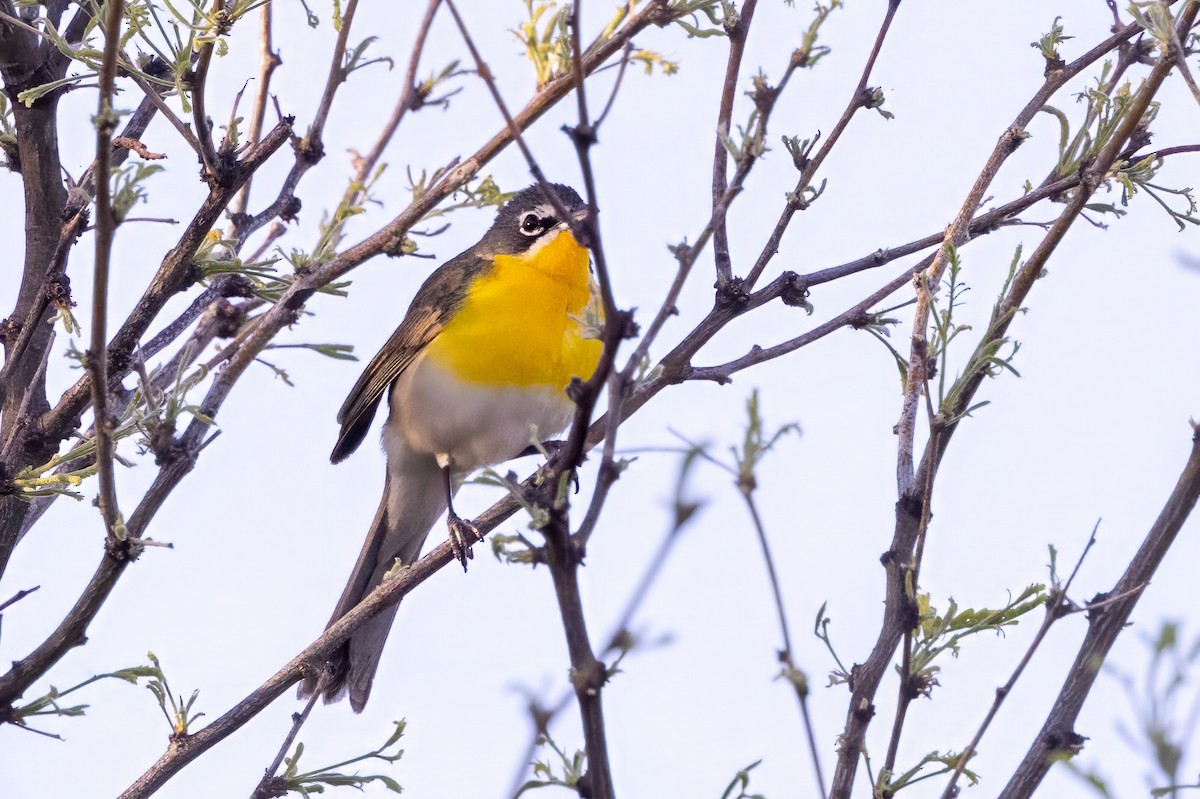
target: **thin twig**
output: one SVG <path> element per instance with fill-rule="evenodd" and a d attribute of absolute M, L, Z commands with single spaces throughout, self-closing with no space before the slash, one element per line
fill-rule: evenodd
<path fill-rule="evenodd" d="M 1124 630 L 1137 603 L 1200 497 L 1200 434 L 1194 428 L 1190 456 L 1168 500 L 1126 569 L 1106 598 L 1098 597 L 1089 604 L 1089 625 L 1076 657 L 1038 735 L 1000 795 L 1000 799 L 1029 799 L 1053 764 L 1083 745 L 1085 739 L 1074 731 L 1074 724 L 1101 671 L 1100 667 L 1120 633 Z"/>
<path fill-rule="evenodd" d="M 656 550 L 608 636 L 606 646 L 599 652 L 602 658 L 625 651 L 628 647 L 630 632 L 634 619 L 661 573 L 674 546 L 688 522 L 695 518 L 695 508 L 685 513 L 681 511 L 677 501 L 676 513 L 673 523 Z M 540 736 L 547 726 L 566 709 L 575 695 L 574 690 L 568 689 L 551 705 L 543 707 L 531 701 L 531 712 L 534 716 L 534 730 L 507 794 L 514 799 L 522 786 L 537 749 Z"/>
<path fill-rule="evenodd" d="M 445 0 L 476 66 L 537 182 L 542 186 L 545 197 L 555 205 L 559 218 L 569 223 L 572 234 L 592 252 L 605 314 L 602 355 L 594 373 L 575 392 L 576 412 L 565 446 L 551 459 L 551 476 L 545 482 L 552 489 L 559 484 L 559 475 L 577 467 L 585 448 L 588 428 L 600 388 L 610 375 L 615 352 L 626 326 L 625 315 L 616 308 L 598 227 L 595 184 L 588 153 L 596 140 L 587 109 L 582 47 L 579 34 L 580 0 L 573 5 L 569 22 L 573 56 L 572 77 L 576 94 L 579 120 L 575 128 L 568 128 L 580 162 L 590 214 L 580 223 L 572 217 L 548 183 L 500 94 L 490 70 L 474 42 L 453 0 Z M 543 530 L 546 541 L 546 559 L 550 569 L 569 650 L 574 686 L 581 714 L 587 757 L 586 785 L 590 796 L 609 799 L 615 795 L 609 763 L 601 693 L 608 676 L 604 665 L 597 658 L 590 642 L 578 582 L 578 568 L 582 559 L 571 538 L 567 504 L 550 502 L 550 522 Z"/>
<path fill-rule="evenodd" d="M 915 624 L 904 629 L 896 707 L 892 728 L 882 769 L 889 774 L 893 774 L 908 710 L 913 700 L 922 695 L 922 685 L 913 681 L 912 664 L 915 630 Z M 927 470 L 921 504 L 921 512 L 912 561 L 906 567 L 905 581 L 907 586 L 911 617 L 917 619 L 916 596 L 920 589 L 920 571 L 927 534 L 932 516 L 933 472 Z M 939 434 L 927 380 L 923 391 L 932 438 L 936 438 Z"/>
<path fill-rule="evenodd" d="M 36 585 L 31 588 L 19 590 L 15 595 L 0 604 L 0 611 L 3 611 L 14 604 L 40 589 L 41 585 Z"/>
<path fill-rule="evenodd" d="M 1069 592 L 1076 576 L 1086 557 L 1096 542 L 1096 533 L 1100 523 L 1098 519 L 1091 532 L 1090 536 L 1066 582 L 1062 586 L 1053 585 L 1046 600 L 1046 613 L 1042 623 L 1023 656 L 1004 685 L 997 688 L 993 702 L 971 741 L 962 751 L 942 793 L 942 799 L 954 799 L 958 792 L 956 783 L 1006 698 L 1008 697 L 1054 623 L 1068 614 L 1089 610 L 1088 606 L 1079 607 L 1070 601 Z"/>
<path fill-rule="evenodd" d="M 97 180 L 95 205 L 96 209 L 95 259 L 91 332 L 91 341 L 86 360 L 87 370 L 91 377 L 91 397 L 95 420 L 96 458 L 99 487 L 99 507 L 105 526 L 106 536 L 112 547 L 124 539 L 119 508 L 117 502 L 113 463 L 114 445 L 108 412 L 107 330 L 108 290 L 112 245 L 116 222 L 112 209 L 112 201 L 109 179 Z M 97 136 L 96 153 L 97 175 L 110 175 L 109 162 L 117 117 L 112 107 L 119 49 L 121 24 L 124 14 L 124 0 L 109 0 L 104 23 L 105 45 L 99 76 L 100 87 L 96 122 Z"/>
<path fill-rule="evenodd" d="M 839 740 L 838 759 L 830 795 L 836 799 L 849 798 L 867 729 L 874 714 L 873 699 L 910 621 L 911 602 L 905 577 L 924 511 L 920 495 L 913 495 L 913 486 L 925 484 L 927 470 L 936 470 L 957 425 L 957 421 L 946 422 L 926 449 L 919 471 L 905 478 L 906 447 L 911 446 L 914 423 L 907 415 L 910 396 L 907 392 L 899 434 L 898 481 L 905 489 L 898 500 L 894 536 L 884 561 L 886 574 L 885 619 L 869 657 L 856 668 L 846 725 Z M 1008 295 L 998 306 L 997 318 L 1003 321 L 989 327 L 989 339 L 1002 336 L 1049 257 L 1115 161 L 1172 64 L 1161 58 L 1148 80 L 1135 95 L 1122 120 L 1103 150 L 1081 175 L 1081 187 L 1068 199 L 1066 208 L 1015 278 Z M 958 217 L 947 232 L 946 242 L 962 245 L 971 218 L 982 196 L 980 186 L 986 187 L 1005 158 L 1020 140 L 1024 124 L 1064 82 L 1135 33 L 1125 28 L 1067 66 L 1052 71 L 1044 84 L 1001 137 L 974 186 Z M 919 276 L 918 307 L 927 306 L 916 315 L 928 324 L 929 298 L 921 299 L 941 274 L 936 264 L 945 260 L 945 249 L 935 251 L 931 265 Z M 958 409 L 941 409 L 941 416 L 954 420 L 969 404 L 984 376 L 976 374 L 967 380 Z M 915 332 L 906 392 L 913 388 L 913 362 L 924 376 L 923 354 L 927 346 L 923 332 Z M 913 409 L 925 377 L 911 395 Z M 907 453 L 911 473 L 911 450 Z"/>
<path fill-rule="evenodd" d="M 615 101 L 618 94 L 623 83 L 623 80 L 633 49 L 632 43 L 627 42 L 622 51 L 622 55 L 619 63 L 618 72 L 614 84 L 604 108 L 599 116 L 596 120 L 594 126 L 597 130 L 602 126 L 608 115 L 615 105 Z"/>
<path fill-rule="evenodd" d="M 285 213 L 293 214 L 297 204 L 295 192 L 305 174 L 324 158 L 323 133 L 338 89 L 347 80 L 346 57 L 348 40 L 359 0 L 348 0 L 334 46 L 323 92 L 316 111 L 303 139 L 294 142 L 295 161 L 282 183 L 276 198 L 264 210 L 253 216 L 242 216 L 236 220 L 229 237 L 239 249 L 249 236 L 263 226 Z"/>
<path fill-rule="evenodd" d="M 866 108 L 871 101 L 868 83 L 895 14 L 900 4 L 900 0 L 889 0 L 888 7 L 857 84 L 842 114 L 815 154 L 805 161 L 795 188 L 790 194 L 778 221 L 754 265 L 745 277 L 746 287 L 753 287 L 778 250 L 780 242 L 796 211 L 807 207 L 804 195 L 812 184 L 819 169 L 836 144 L 858 110 Z"/>
<path fill-rule="evenodd" d="M 247 134 L 247 142 L 251 144 L 257 143 L 261 139 L 271 80 L 275 70 L 283 63 L 279 54 L 273 47 L 273 3 L 267 3 L 260 8 L 259 51 L 259 65 L 254 102 Z M 253 175 L 235 197 L 230 206 L 231 215 L 245 214 L 248 205 Z"/>
<path fill-rule="evenodd" d="M 269 783 L 275 780 L 275 775 L 286 757 L 300 730 L 306 721 L 322 693 L 320 684 L 317 690 L 313 691 L 301 712 L 292 714 L 293 722 L 280 748 L 252 794 L 251 799 L 256 799 L 279 795 L 268 790 Z"/>
<path fill-rule="evenodd" d="M 1025 139 L 1025 128 L 1055 93 L 1067 82 L 1141 29 L 1136 23 L 1132 22 L 1069 64 L 1048 73 L 1043 84 L 1004 131 L 964 200 L 957 215 L 945 232 L 944 242 L 925 276 L 920 279 L 917 294 L 918 300 L 913 319 L 911 352 L 908 364 L 900 418 L 897 424 L 898 450 L 896 473 L 898 496 L 909 498 L 915 487 L 914 454 L 918 397 L 926 375 L 926 365 L 922 358 L 927 348 L 926 336 L 932 300 L 932 291 L 941 281 L 946 263 L 945 246 L 958 247 L 967 240 L 969 221 L 976 211 L 999 170 Z"/>
<path fill-rule="evenodd" d="M 217 153 L 213 143 L 211 121 L 206 112 L 206 82 L 217 38 L 221 34 L 220 25 L 225 12 L 225 0 L 215 0 L 212 9 L 208 12 L 214 21 L 214 29 L 212 38 L 200 46 L 195 67 L 191 74 L 191 100 L 195 133 L 199 146 L 199 154 L 204 170 L 206 180 L 219 181 L 222 177 L 216 173 L 218 162 Z"/>
<path fill-rule="evenodd" d="M 819 751 L 808 705 L 809 690 L 807 676 L 796 666 L 780 583 L 762 519 L 755 500 L 753 484 L 738 480 L 738 488 L 749 513 L 760 545 L 771 588 L 782 640 L 783 647 L 778 653 L 778 658 L 783 667 L 783 676 L 793 688 L 798 701 L 818 790 L 817 795 L 824 799 L 826 792 Z"/>
<path fill-rule="evenodd" d="M 355 182 L 364 184 L 382 157 L 384 151 L 394 136 L 407 113 L 419 107 L 417 102 L 421 99 L 416 82 L 416 76 L 430 29 L 441 0 L 429 0 L 415 37 L 404 78 L 403 89 L 390 117 L 367 155 L 358 159 L 355 168 Z"/>
<path fill-rule="evenodd" d="M 139 139 L 124 135 L 113 137 L 112 146 L 135 152 L 144 160 L 161 160 L 166 158 L 167 156 L 161 153 L 151 152 Z"/>
<path fill-rule="evenodd" d="M 723 285 L 732 278 L 732 271 L 726 215 L 718 212 L 728 188 L 728 169 L 729 153 L 725 144 L 730 137 L 732 126 L 732 113 L 745 45 L 756 7 L 756 0 L 745 0 L 737 14 L 737 22 L 725 29 L 729 43 L 729 51 L 718 113 L 712 169 L 712 204 L 715 222 L 713 232 L 713 246 L 718 285 Z"/>

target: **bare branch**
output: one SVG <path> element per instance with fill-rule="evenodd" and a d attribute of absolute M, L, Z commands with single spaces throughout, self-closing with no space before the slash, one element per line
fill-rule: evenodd
<path fill-rule="evenodd" d="M 912 608 L 909 586 L 912 553 L 926 509 L 920 495 L 912 493 L 915 486 L 925 486 L 929 470 L 935 470 L 958 422 L 947 422 L 930 441 L 921 465 L 920 480 L 911 475 L 911 452 L 904 449 L 911 446 L 915 420 L 903 414 L 899 431 L 901 443 L 898 471 L 901 494 L 897 505 L 896 524 L 892 544 L 884 560 L 887 576 L 884 622 L 870 656 L 854 670 L 847 722 L 840 740 L 831 796 L 844 799 L 850 795 L 866 730 L 874 714 L 873 698 L 900 641 L 911 626 Z M 1015 280 L 996 317 L 1004 321 L 989 328 L 989 336 L 1003 336 L 1011 319 L 1011 309 L 1019 306 L 1048 258 L 1117 158 L 1172 65 L 1172 59 L 1160 58 L 1147 81 L 1138 92 L 1113 136 L 1081 176 L 1081 188 L 1070 197 L 1067 206 Z M 1135 32 L 1125 28 L 1066 67 L 1052 70 L 1043 86 L 1000 139 L 955 222 L 947 232 L 946 242 L 961 244 L 985 188 L 1020 137 L 1025 124 L 1063 82 Z M 915 402 L 925 381 L 925 327 L 928 323 L 929 297 L 920 311 L 922 291 L 927 295 L 941 275 L 939 263 L 944 263 L 945 248 L 936 251 L 928 268 L 919 276 L 918 312 L 904 400 L 907 415 L 910 401 L 915 415 Z M 969 403 L 983 376 L 971 380 L 960 396 Z M 914 390 L 913 363 L 921 374 Z M 1026 267 L 1038 271 L 1025 273 Z"/>
<path fill-rule="evenodd" d="M 96 186 L 96 243 L 91 332 L 91 342 L 86 361 L 92 388 L 91 397 L 95 418 L 96 458 L 99 486 L 99 505 L 110 547 L 125 538 L 117 500 L 113 467 L 114 446 L 108 413 L 107 303 L 111 251 L 116 221 L 111 206 L 109 160 L 117 117 L 111 103 L 113 97 L 124 5 L 123 0 L 110 0 L 106 10 L 104 29 L 105 37 L 104 54 L 99 77 L 100 89 L 97 116 L 96 172 L 100 177 Z"/>
<path fill-rule="evenodd" d="M 945 244 L 956 247 L 967 241 L 969 223 L 1000 168 L 1025 139 L 1025 127 L 1066 82 L 1142 29 L 1135 23 L 1130 23 L 1068 65 L 1049 71 L 1043 84 L 1002 134 L 944 237 Z M 911 353 L 908 364 L 902 411 L 897 427 L 898 442 L 897 485 L 899 497 L 910 496 L 915 484 L 913 457 L 916 429 L 916 415 L 919 392 L 924 383 L 927 369 L 922 356 L 928 346 L 925 338 L 929 320 L 932 289 L 941 281 L 946 264 L 944 246 L 937 254 L 926 275 L 921 278 L 917 288 L 918 303 L 914 315 Z"/>
<path fill-rule="evenodd" d="M 416 34 L 404 78 L 404 83 L 401 95 L 394 108 L 391 116 L 368 154 L 360 159 L 356 165 L 356 181 L 362 183 L 367 179 L 381 158 L 385 149 L 395 134 L 407 113 L 419 107 L 419 102 L 423 102 L 416 84 L 416 77 L 424 47 L 434 18 L 442 0 L 429 0 Z"/>
<path fill-rule="evenodd" d="M 254 103 L 246 140 L 251 144 L 258 143 L 261 139 L 271 80 L 274 72 L 282 63 L 282 59 L 273 46 L 272 40 L 274 7 L 272 3 L 267 3 L 260 8 L 259 53 L 259 68 L 257 78 Z M 231 215 L 245 214 L 248 205 L 253 177 L 251 176 L 231 204 L 230 211 Z"/>
<path fill-rule="evenodd" d="M 1004 685 L 997 688 L 993 702 L 971 741 L 962 751 L 943 792 L 942 799 L 953 799 L 958 793 L 956 783 L 1006 698 L 1008 697 L 1052 626 L 1059 619 L 1069 614 L 1089 610 L 1088 606 L 1079 607 L 1069 600 L 1069 592 L 1083 562 L 1094 545 L 1099 524 L 1098 520 L 1070 575 L 1064 584 L 1052 586 L 1046 605 L 1046 614 L 1041 625 L 1023 656 Z"/>
<path fill-rule="evenodd" d="M 234 194 L 246 178 L 275 153 L 291 133 L 292 118 L 283 119 L 258 145 L 251 148 L 240 162 L 232 180 L 212 187 L 207 198 L 174 247 L 164 259 L 157 273 L 133 311 L 108 345 L 110 381 L 119 380 L 127 374 L 130 367 L 129 357 L 152 322 L 169 299 L 197 279 L 192 270 L 192 258 Z M 58 440 L 75 426 L 79 417 L 87 406 L 92 383 L 91 378 L 85 376 L 70 388 L 60 400 L 58 406 L 45 415 L 40 422 L 47 437 Z"/>
<path fill-rule="evenodd" d="M 889 0 L 888 7 L 855 89 L 846 107 L 830 133 L 815 154 L 805 162 L 795 188 L 791 194 L 772 233 L 751 270 L 746 275 L 745 282 L 748 287 L 753 287 L 778 250 L 780 242 L 796 211 L 805 208 L 804 194 L 812 185 L 817 172 L 858 110 L 869 107 L 872 98 L 868 83 L 895 14 L 900 4 L 900 0 Z"/>
<path fill-rule="evenodd" d="M 1082 746 L 1084 739 L 1075 732 L 1074 725 L 1100 671 L 1100 667 L 1119 634 L 1124 630 L 1144 588 L 1152 579 L 1200 496 L 1200 434 L 1193 430 L 1191 453 L 1174 489 L 1136 554 L 1106 598 L 1101 595 L 1089 603 L 1089 628 L 1055 702 L 1033 744 L 1000 795 L 1000 799 L 1025 799 L 1032 795 L 1056 760 L 1055 754 L 1073 752 Z"/>
<path fill-rule="evenodd" d="M 41 585 L 36 585 L 31 588 L 19 590 L 18 592 L 11 597 L 0 604 L 0 611 L 2 611 L 13 605 L 27 596 L 40 589 Z"/>
<path fill-rule="evenodd" d="M 285 213 L 295 213 L 291 210 L 298 207 L 295 192 L 304 175 L 324 157 L 323 133 L 338 89 L 347 80 L 346 57 L 348 39 L 358 4 L 358 0 L 348 0 L 334 47 L 324 90 L 313 118 L 303 138 L 293 143 L 295 154 L 295 161 L 284 180 L 276 198 L 265 210 L 251 217 L 239 217 L 230 236 L 240 248 L 248 236 L 269 222 Z"/>
<path fill-rule="evenodd" d="M 293 723 L 280 748 L 271 763 L 264 771 L 264 775 L 251 795 L 251 799 L 267 799 L 280 795 L 273 788 L 272 784 L 276 779 L 275 775 L 286 757 L 300 730 L 308 718 L 315 705 L 322 694 L 321 685 L 312 692 L 302 711 L 293 715 Z"/>
<path fill-rule="evenodd" d="M 191 76 L 191 99 L 195 132 L 199 147 L 199 153 L 206 180 L 219 182 L 222 177 L 219 173 L 220 167 L 212 136 L 212 122 L 206 112 L 206 96 L 207 78 L 216 42 L 215 37 L 201 44 Z M 209 13 L 216 22 L 215 34 L 220 36 L 225 12 L 225 0 L 214 0 L 213 7 Z"/>
<path fill-rule="evenodd" d="M 723 200 L 728 188 L 727 173 L 729 155 L 726 145 L 732 129 L 732 113 L 745 45 L 756 7 L 756 0 L 745 0 L 740 10 L 732 11 L 738 17 L 732 25 L 726 24 L 726 32 L 729 42 L 729 52 L 721 95 L 716 128 L 712 173 L 712 203 L 715 222 L 713 230 L 713 244 L 718 284 L 722 285 L 732 278 L 732 269 L 725 213 L 716 213 L 724 205 Z"/>
<path fill-rule="evenodd" d="M 764 525 L 754 497 L 754 484 L 738 480 L 738 488 L 750 515 L 760 546 L 767 572 L 780 629 L 783 647 L 777 654 L 783 669 L 783 677 L 792 687 L 797 698 L 804 727 L 810 756 L 818 789 L 817 795 L 823 799 L 827 796 L 819 752 L 808 703 L 809 687 L 807 677 L 796 665 L 780 584 Z"/>

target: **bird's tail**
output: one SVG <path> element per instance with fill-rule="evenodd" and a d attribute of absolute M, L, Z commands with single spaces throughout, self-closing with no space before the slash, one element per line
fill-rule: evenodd
<path fill-rule="evenodd" d="M 403 451 L 390 453 L 384 495 L 351 576 L 330 620 L 330 626 L 351 610 L 380 583 L 398 559 L 405 565 L 416 562 L 427 535 L 447 506 L 443 473 L 433 456 L 411 452 L 402 447 L 395 447 Z M 353 711 L 361 712 L 369 696 L 374 676 L 392 623 L 398 608 L 398 604 L 383 611 L 357 630 L 329 659 L 322 690 L 326 703 L 337 701 L 348 693 Z M 321 673 L 306 678 L 300 689 L 300 697 L 309 697 L 316 691 Z"/>

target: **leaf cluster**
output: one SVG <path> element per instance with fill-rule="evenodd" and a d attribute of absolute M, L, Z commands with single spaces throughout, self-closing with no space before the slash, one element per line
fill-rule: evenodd
<path fill-rule="evenodd" d="M 350 774 L 342 771 L 345 767 L 376 759 L 392 766 L 403 757 L 404 749 L 395 748 L 405 733 L 406 720 L 394 721 L 395 728 L 385 742 L 374 750 L 331 765 L 303 772 L 299 770 L 299 761 L 305 750 L 303 743 L 298 743 L 291 757 L 285 759 L 286 768 L 282 774 L 272 780 L 273 788 L 277 784 L 282 793 L 277 794 L 295 793 L 304 797 L 324 793 L 326 788 L 349 787 L 361 790 L 370 783 L 377 783 L 398 795 L 403 790 L 400 784 L 393 778 L 384 774 Z"/>

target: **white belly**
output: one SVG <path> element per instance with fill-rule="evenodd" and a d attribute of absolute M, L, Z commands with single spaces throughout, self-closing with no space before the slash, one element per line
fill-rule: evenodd
<path fill-rule="evenodd" d="M 394 443 L 403 442 L 410 450 L 431 454 L 451 464 L 456 472 L 463 473 L 512 458 L 531 445 L 557 435 L 570 422 L 575 407 L 563 391 L 554 388 L 483 385 L 464 383 L 445 372 L 422 353 L 396 381 L 391 390 L 389 419 L 384 432 L 385 447 L 395 453 Z"/>

